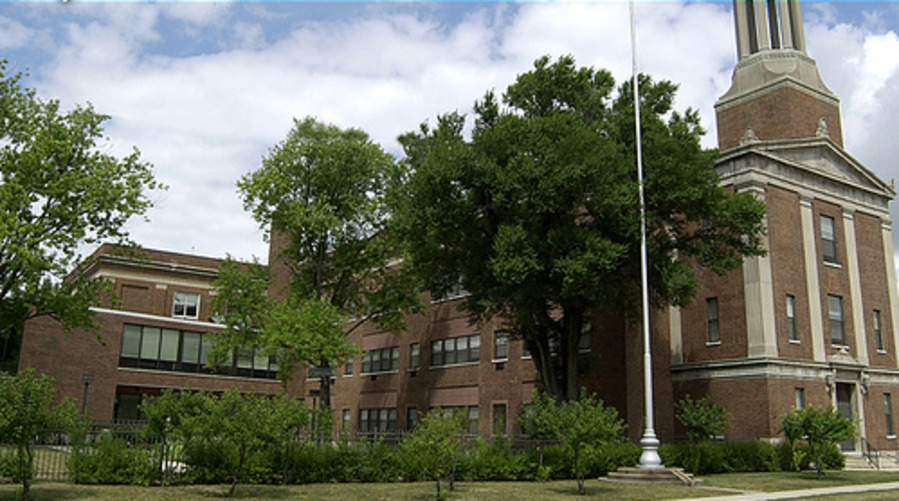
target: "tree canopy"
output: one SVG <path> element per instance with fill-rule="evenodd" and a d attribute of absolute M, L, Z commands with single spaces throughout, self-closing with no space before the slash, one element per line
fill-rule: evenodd
<path fill-rule="evenodd" d="M 504 318 L 512 334 L 524 340 L 547 391 L 558 398 L 577 399 L 577 342 L 587 321 L 597 330 L 606 311 L 635 311 L 639 306 L 640 216 L 636 170 L 632 83 L 617 85 L 608 71 L 577 66 L 569 55 L 554 62 L 545 56 L 507 88 L 500 101 L 492 91 L 474 105 L 473 129 L 468 135 L 465 116 L 450 112 L 401 137 L 406 173 L 393 200 L 395 232 L 404 240 L 409 263 L 433 295 L 441 295 L 460 282 L 469 295 L 462 305 L 474 321 Z M 716 152 L 703 150 L 698 114 L 692 110 L 680 113 L 672 109 L 677 86 L 640 75 L 647 226 L 651 299 L 655 307 L 687 304 L 697 290 L 696 263 L 720 273 L 739 266 L 743 257 L 762 254 L 764 205 L 747 193 L 732 193 L 720 187 L 713 165 Z"/>
<path fill-rule="evenodd" d="M 220 280 L 219 305 L 229 327 L 225 334 L 226 340 L 262 343 L 284 355 L 285 362 L 298 361 L 325 368 L 338 364 L 356 350 L 346 342 L 345 336 L 367 321 L 374 320 L 390 331 L 403 326 L 403 310 L 416 305 L 411 276 L 399 271 L 394 244 L 384 230 L 389 218 L 385 198 L 389 183 L 398 173 L 393 158 L 359 129 L 343 129 L 308 117 L 295 122 L 286 139 L 271 149 L 258 170 L 244 176 L 237 184 L 245 206 L 267 234 L 275 251 L 269 265 L 283 272 L 272 284 L 270 292 L 278 301 L 267 303 L 251 280 L 231 277 L 234 294 L 227 292 L 227 280 Z M 329 378 L 322 377 L 322 402 L 329 403 Z M 239 291 L 252 289 L 253 299 Z"/>
<path fill-rule="evenodd" d="M 79 246 L 109 240 L 121 243 L 128 240 L 124 225 L 131 217 L 144 214 L 152 205 L 146 191 L 162 187 L 154 179 L 150 165 L 142 161 L 137 150 L 121 159 L 105 152 L 107 146 L 102 125 L 110 117 L 95 112 L 90 105 L 76 107 L 69 111 L 62 111 L 57 100 L 44 101 L 20 84 L 21 75 L 7 75 L 5 62 L 0 61 L 0 338 L 4 338 L 19 330 L 27 318 L 49 315 L 61 321 L 67 329 L 93 326 L 89 306 L 95 302 L 102 289 L 102 283 L 79 277 L 62 280 L 80 260 Z"/>

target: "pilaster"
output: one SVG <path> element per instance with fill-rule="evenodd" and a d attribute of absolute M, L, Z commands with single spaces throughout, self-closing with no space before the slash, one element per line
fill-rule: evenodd
<path fill-rule="evenodd" d="M 800 204 L 803 250 L 807 285 L 810 336 L 812 342 L 813 360 L 821 362 L 826 361 L 825 350 L 823 320 L 821 306 L 821 298 L 816 245 L 816 237 L 811 199 L 807 197 L 800 197 Z"/>
<path fill-rule="evenodd" d="M 776 341 L 772 269 L 769 255 L 744 259 L 743 265 L 745 307 L 746 311 L 747 346 L 747 355 L 751 357 L 763 356 L 776 357 L 778 352 Z M 753 184 L 740 190 L 750 192 L 758 199 L 765 200 L 764 185 Z M 765 249 L 770 248 L 767 234 L 763 242 Z M 765 224 L 767 227 L 767 215 Z"/>
<path fill-rule="evenodd" d="M 853 323 L 855 338 L 856 358 L 862 365 L 868 365 L 867 334 L 865 328 L 865 315 L 863 306 L 857 246 L 856 241 L 854 217 L 854 211 L 843 209 L 843 222 L 847 260 L 847 269 L 849 281 L 851 301 L 853 312 Z"/>

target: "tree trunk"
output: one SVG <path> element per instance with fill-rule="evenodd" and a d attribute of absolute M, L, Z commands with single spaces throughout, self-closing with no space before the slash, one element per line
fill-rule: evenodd
<path fill-rule="evenodd" d="M 565 352 L 561 354 L 565 380 L 565 397 L 567 401 L 576 401 L 579 397 L 577 366 L 578 356 L 579 351 L 578 348 L 580 337 L 580 333 L 582 322 L 578 316 L 573 316 L 568 322 L 564 334 L 566 338 L 563 344 Z"/>
<path fill-rule="evenodd" d="M 586 495 L 586 490 L 584 484 L 583 472 L 581 471 L 580 458 L 580 454 L 579 449 L 575 448 L 574 459 L 574 465 L 577 483 L 578 493 L 580 495 Z"/>

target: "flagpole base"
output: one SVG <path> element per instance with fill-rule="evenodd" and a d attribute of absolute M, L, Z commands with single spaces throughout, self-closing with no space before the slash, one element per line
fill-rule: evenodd
<path fill-rule="evenodd" d="M 647 430 L 640 442 L 643 449 L 638 467 L 642 469 L 663 469 L 665 468 L 658 453 L 659 441 L 652 430 Z"/>

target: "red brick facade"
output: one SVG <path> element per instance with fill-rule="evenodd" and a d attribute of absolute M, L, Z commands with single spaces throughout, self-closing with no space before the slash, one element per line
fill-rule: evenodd
<path fill-rule="evenodd" d="M 26 324 L 19 364 L 20 368 L 32 367 L 55 378 L 59 398 L 69 398 L 91 419 L 107 421 L 122 417 L 121 405 L 135 406 L 142 394 L 156 394 L 167 388 L 221 391 L 234 388 L 245 392 L 278 393 L 284 390 L 279 380 L 203 373 L 201 369 L 190 372 L 122 366 L 120 362 L 124 328 L 128 325 L 201 333 L 216 331 L 220 327 L 210 321 L 211 285 L 220 262 L 214 259 L 143 249 L 139 255 L 121 254 L 114 246 L 104 245 L 92 256 L 98 258 L 84 272 L 97 277 L 104 277 L 112 281 L 115 293 L 122 303 L 96 310 L 95 321 L 99 327 L 96 332 L 78 331 L 66 334 L 58 322 L 45 316 L 31 320 Z M 173 318 L 173 300 L 176 292 L 198 294 L 199 302 L 196 319 Z M 302 388 L 295 382 L 290 390 L 300 395 Z M 92 377 L 85 392 L 85 375 Z"/>

